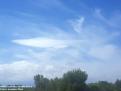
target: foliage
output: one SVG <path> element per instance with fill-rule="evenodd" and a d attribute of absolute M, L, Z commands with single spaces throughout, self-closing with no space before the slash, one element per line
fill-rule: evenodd
<path fill-rule="evenodd" d="M 88 85 L 90 89 L 90 91 L 117 91 L 115 85 L 111 83 L 109 83 L 105 81 L 100 81 L 97 83 L 92 83 Z"/>
<path fill-rule="evenodd" d="M 82 71 L 79 69 L 77 70 L 70 71 L 64 74 L 62 78 L 58 78 L 50 79 L 44 78 L 44 76 L 40 75 L 36 75 L 34 78 L 35 81 L 36 91 L 85 91 L 86 85 L 85 81 L 86 81 L 88 76 L 87 75 L 84 71 Z"/>
<path fill-rule="evenodd" d="M 121 80 L 117 79 L 119 80 L 116 80 L 115 85 L 118 90 L 119 91 L 121 91 Z"/>
<path fill-rule="evenodd" d="M 87 85 L 86 81 L 88 77 L 88 76 L 85 72 L 80 70 L 81 69 L 79 69 L 75 70 L 69 71 L 62 76 L 62 78 L 57 78 L 57 77 L 53 79 L 50 79 L 46 78 L 42 75 L 37 75 L 34 77 L 35 83 L 35 87 L 36 85 L 35 90 L 38 91 L 121 91 L 121 80 L 118 80 L 114 83 L 110 83 L 106 81 L 101 81 L 94 83 L 88 83 Z"/>

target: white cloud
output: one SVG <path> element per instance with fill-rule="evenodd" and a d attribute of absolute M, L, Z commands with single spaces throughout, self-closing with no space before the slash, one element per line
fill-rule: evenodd
<path fill-rule="evenodd" d="M 72 21 L 71 20 L 71 24 L 73 28 L 73 30 L 77 32 L 78 33 L 84 32 L 83 31 L 83 24 L 85 19 L 83 18 L 85 17 L 80 17 L 79 19 Z"/>
<path fill-rule="evenodd" d="M 71 69 L 76 68 L 80 68 L 86 71 L 89 75 L 89 81 L 103 80 L 108 80 L 113 81 L 118 78 L 121 77 L 120 69 L 121 61 L 121 49 L 118 45 L 114 43 L 115 39 L 114 38 L 116 35 L 120 36 L 119 31 L 115 32 L 116 29 L 112 29 L 112 27 L 115 28 L 121 28 L 120 23 L 121 25 L 121 13 L 110 15 L 107 19 L 105 16 L 103 12 L 99 9 L 95 9 L 95 11 L 93 12 L 98 19 L 95 21 L 90 13 L 88 19 L 86 19 L 86 16 L 81 16 L 80 18 L 74 19 L 71 20 L 71 28 L 73 29 L 67 30 L 66 31 L 67 27 L 67 26 L 64 22 L 65 26 L 62 28 L 66 28 L 65 30 L 59 28 L 55 26 L 52 26 L 52 24 L 47 24 L 48 18 L 43 20 L 41 16 L 32 15 L 28 12 L 29 13 L 21 12 L 16 12 L 16 14 L 18 14 L 24 17 L 20 19 L 6 16 L 3 17 L 6 18 L 2 20 L 1 25 L 2 29 L 0 31 L 8 30 L 8 35 L 12 33 L 13 30 L 16 34 L 11 38 L 16 38 L 11 42 L 13 43 L 12 48 L 8 44 L 9 48 L 8 50 L 6 47 L 6 51 L 3 52 L 1 47 L 0 60 L 4 61 L 6 56 L 10 54 L 10 57 L 12 53 L 14 57 L 11 59 L 9 58 L 10 62 L 2 62 L 5 64 L 0 64 L 0 81 L 6 82 L 6 84 L 9 80 L 10 82 L 17 81 L 23 81 L 26 83 L 27 80 L 33 80 L 33 76 L 39 73 L 44 75 L 48 77 L 52 77 L 59 76 L 59 77 L 65 72 Z M 76 15 L 76 12 L 69 9 L 70 8 L 64 7 L 64 3 L 60 3 L 62 2 L 58 0 L 39 0 L 35 1 L 33 0 L 29 0 L 32 5 L 40 8 L 37 9 L 52 9 L 56 7 L 57 10 L 66 11 L 66 13 L 72 13 Z M 108 26 L 109 29 L 105 28 Z M 67 17 L 63 17 L 64 19 Z M 18 59 L 20 60 L 22 61 L 18 61 Z M 27 19 L 23 19 L 26 18 L 27 16 Z M 97 24 L 100 23 L 100 25 Z M 31 18 L 33 19 L 28 19 Z M 8 27 L 5 26 L 7 25 Z M 13 45 L 16 44 L 18 45 Z M 6 53 L 9 52 L 8 54 Z"/>
<path fill-rule="evenodd" d="M 33 62 L 26 60 L 22 60 L 20 61 L 16 61 L 11 63 L 1 64 L 0 65 L 0 79 L 3 84 L 14 84 L 24 82 L 24 84 L 34 84 L 32 83 L 33 81 L 31 80 L 35 80 L 32 78 L 37 74 L 41 74 L 50 78 L 51 77 L 55 77 L 55 73 L 57 77 L 58 73 L 57 75 L 58 71 L 56 70 L 60 70 L 60 67 L 58 67 L 55 71 L 55 65 L 47 64 L 47 63 L 43 65 L 43 63 L 39 63 Z M 30 81 L 30 83 L 27 83 L 27 81 Z M 61 71 L 60 73 L 62 74 Z"/>
<path fill-rule="evenodd" d="M 118 61 L 113 62 L 115 61 L 111 62 L 113 61 L 111 60 L 107 62 L 99 60 L 101 61 L 99 61 L 95 60 L 97 61 L 89 62 L 82 62 L 82 64 L 83 64 L 81 68 L 85 70 L 87 71 L 85 72 L 87 72 L 89 76 L 88 77 L 88 82 L 93 82 L 101 80 L 105 81 L 103 80 L 111 82 L 115 82 L 116 79 L 121 79 L 120 68 L 121 61 L 116 62 Z"/>
<path fill-rule="evenodd" d="M 103 17 L 101 9 L 95 9 L 94 14 L 97 18 L 102 19 L 100 20 L 108 21 L 106 20 L 105 20 L 104 15 Z"/>
<path fill-rule="evenodd" d="M 32 79 L 33 75 L 34 76 L 37 72 L 38 74 L 39 66 L 40 65 L 26 61 L 16 61 L 11 63 L 5 64 L 0 64 L 0 76 L 1 74 L 0 79 L 3 83 L 7 82 L 9 82 L 7 83 L 12 82 L 10 83 L 15 82 L 26 80 L 30 79 L 28 80 Z"/>
<path fill-rule="evenodd" d="M 20 39 L 16 39 L 12 41 L 12 42 L 22 46 L 23 47 L 28 47 L 24 50 L 22 51 L 21 52 L 22 48 L 15 54 L 18 59 L 21 59 L 28 60 L 26 66 L 30 65 L 35 69 L 32 74 L 30 73 L 26 73 L 31 75 L 31 79 L 33 74 L 39 73 L 43 74 L 48 77 L 60 76 L 65 72 L 71 69 L 76 68 L 80 68 L 86 71 L 89 75 L 89 79 L 88 81 L 104 80 L 108 80 L 113 81 L 121 76 L 120 72 L 121 56 L 120 58 L 121 53 L 121 49 L 118 47 L 119 46 L 112 41 L 114 41 L 114 37 L 118 35 L 117 34 L 114 36 L 115 31 L 112 31 L 112 35 L 103 25 L 95 25 L 96 23 L 94 20 L 92 24 L 84 23 L 85 22 L 89 22 L 83 17 L 81 17 L 81 18 L 73 20 L 72 23 L 73 31 L 75 31 L 76 32 L 72 34 L 64 31 L 58 28 L 51 28 L 49 27 L 46 32 L 42 30 L 42 37 L 38 36 L 38 34 L 36 38 Z M 96 11 L 98 18 L 103 19 L 105 20 L 105 17 L 102 16 L 100 9 Z M 12 62 L 12 64 L 8 64 L 9 69 L 10 69 L 18 75 L 20 74 L 15 72 L 17 70 L 13 70 L 11 66 L 10 68 L 9 65 L 15 66 L 13 64 Z M 28 77 L 29 79 L 29 75 L 26 75 L 26 79 Z M 56 30 L 53 32 L 48 30 Z M 21 62 L 20 65 L 24 65 Z M 27 68 L 22 67 L 26 70 Z M 22 74 L 21 77 L 23 79 Z M 106 21 L 107 23 L 107 18 Z"/>
<path fill-rule="evenodd" d="M 90 55 L 94 57 L 99 59 L 100 60 L 106 61 L 111 60 L 115 57 L 117 57 L 119 54 L 120 49 L 118 48 L 114 45 L 108 44 L 109 45 L 104 44 L 106 45 L 102 45 L 95 47 L 91 48 L 89 52 Z"/>
<path fill-rule="evenodd" d="M 46 38 L 34 38 L 30 39 L 23 39 L 13 40 L 13 42 L 18 44 L 27 46 L 34 47 L 47 48 L 65 48 L 69 46 L 69 43 L 71 43 L 71 41 L 65 40 L 52 39 Z"/>

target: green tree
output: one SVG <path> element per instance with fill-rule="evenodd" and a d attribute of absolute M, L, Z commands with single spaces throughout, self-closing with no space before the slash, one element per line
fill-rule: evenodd
<path fill-rule="evenodd" d="M 70 71 L 64 74 L 62 80 L 62 90 L 60 91 L 85 91 L 86 90 L 86 86 L 85 81 L 86 81 L 88 76 L 85 72 L 80 70 L 81 69 L 77 69 L 77 70 Z"/>
<path fill-rule="evenodd" d="M 91 91 L 117 91 L 114 84 L 110 83 L 106 81 L 100 81 L 97 83 L 92 83 L 88 85 L 90 90 Z"/>
<path fill-rule="evenodd" d="M 36 91 L 41 91 L 39 90 L 43 91 L 47 91 L 49 86 L 49 81 L 46 77 L 45 79 L 43 75 L 36 75 L 34 78 L 35 81 Z"/>
<path fill-rule="evenodd" d="M 121 91 L 121 80 L 117 79 L 119 80 L 116 80 L 115 85 L 118 91 Z"/>
<path fill-rule="evenodd" d="M 98 83 L 90 83 L 89 85 L 88 83 L 89 91 L 101 91 L 101 90 Z"/>
<path fill-rule="evenodd" d="M 40 75 L 37 75 L 35 76 L 34 77 L 35 84 L 36 88 L 35 86 L 36 90 L 35 88 L 36 91 L 40 91 L 41 86 L 40 88 L 40 82 L 41 84 L 40 79 L 43 77 L 41 76 L 40 78 Z"/>

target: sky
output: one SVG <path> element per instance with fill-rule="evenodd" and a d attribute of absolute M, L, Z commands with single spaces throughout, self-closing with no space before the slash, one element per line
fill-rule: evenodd
<path fill-rule="evenodd" d="M 0 0 L 0 84 L 22 84 L 29 85 L 34 84 L 33 77 L 37 74 L 41 74 L 49 78 L 58 77 L 62 77 L 63 73 L 73 69 L 80 69 L 87 72 L 88 76 L 87 82 L 95 82 L 101 80 L 105 80 L 111 82 L 115 82 L 116 79 L 121 79 L 121 0 Z"/>

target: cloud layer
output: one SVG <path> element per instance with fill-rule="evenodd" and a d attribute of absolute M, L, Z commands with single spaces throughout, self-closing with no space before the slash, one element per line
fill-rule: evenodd
<path fill-rule="evenodd" d="M 7 45 L 6 41 L 9 41 L 9 50 L 5 46 L 5 50 L 1 49 L 0 57 L 1 55 L 1 60 L 5 60 L 6 57 L 9 61 L 1 63 L 0 66 L 0 82 L 5 84 L 10 83 L 18 83 L 33 84 L 33 76 L 37 74 L 42 74 L 47 77 L 51 78 L 56 76 L 61 77 L 63 73 L 68 71 L 72 69 L 79 68 L 87 72 L 89 76 L 88 82 L 91 82 L 101 80 L 115 81 L 117 78 L 121 78 L 120 67 L 121 63 L 121 59 L 120 55 L 121 55 L 120 41 L 121 31 L 120 33 L 121 25 L 120 27 L 121 19 L 121 13 L 116 13 L 111 14 L 108 18 L 104 15 L 102 10 L 96 8 L 91 11 L 89 17 L 80 14 L 75 17 L 71 17 L 70 19 L 65 20 L 65 17 L 63 17 L 64 21 L 63 25 L 57 22 L 54 24 L 48 24 L 48 19 L 47 22 L 41 23 L 44 21 L 39 18 L 35 18 L 38 17 L 30 14 L 32 13 L 16 12 L 22 17 L 26 17 L 30 18 L 29 21 L 23 18 L 21 19 L 10 17 L 10 19 L 3 23 L 2 23 L 7 30 L 10 28 L 15 31 L 11 34 L 12 38 L 6 34 L 6 37 L 4 47 L 6 43 Z M 64 11 L 73 12 L 66 7 L 62 3 L 57 0 L 52 1 L 55 3 L 50 4 L 50 1 L 48 0 L 44 2 L 43 0 L 37 0 L 37 3 L 30 3 L 35 7 L 35 6 L 46 10 L 57 7 L 59 8 L 55 11 Z M 6 23 L 10 26 L 6 28 Z M 64 7 L 60 9 L 59 7 Z M 40 3 L 43 2 L 43 5 Z M 32 0 L 29 2 L 33 2 Z M 6 79 L 3 81 L 1 80 Z M 10 31 L 7 31 L 9 33 Z M 54 17 L 55 19 L 55 14 Z"/>
<path fill-rule="evenodd" d="M 60 28 L 59 31 L 55 30 L 57 35 L 53 36 L 54 35 L 50 32 L 46 32 L 42 34 L 46 36 L 44 37 L 39 37 L 27 39 L 16 39 L 11 42 L 28 47 L 26 50 L 27 54 L 21 54 L 25 56 L 22 58 L 27 60 L 31 63 L 32 62 L 37 62 L 37 67 L 41 67 L 39 71 L 35 70 L 32 72 L 37 73 L 44 74 L 44 75 L 49 77 L 53 77 L 52 75 L 61 77 L 63 73 L 69 70 L 76 68 L 81 68 L 81 69 L 86 71 L 89 75 L 89 82 L 91 81 L 104 80 L 114 81 L 121 76 L 121 74 L 119 74 L 120 69 L 121 57 L 120 58 L 121 51 L 120 47 L 116 44 L 114 43 L 113 39 L 114 39 L 120 35 L 115 35 L 113 34 L 117 31 L 107 31 L 104 25 L 103 24 L 99 25 L 95 25 L 95 23 L 89 24 L 87 24 L 88 20 L 87 22 L 84 17 L 80 17 L 82 18 L 71 20 L 71 27 L 72 27 L 71 31 L 75 33 L 71 34 L 71 33 L 62 32 Z M 38 69 L 33 63 L 33 69 Z M 101 17 L 103 17 L 100 12 L 96 12 L 99 13 Z M 97 16 L 100 22 L 100 20 L 99 14 Z M 48 37 L 45 35 L 49 35 L 49 37 Z M 64 35 L 66 37 L 61 37 Z M 37 48 L 37 50 L 35 49 L 33 48 Z M 28 50 L 32 49 L 31 50 L 31 51 Z"/>

